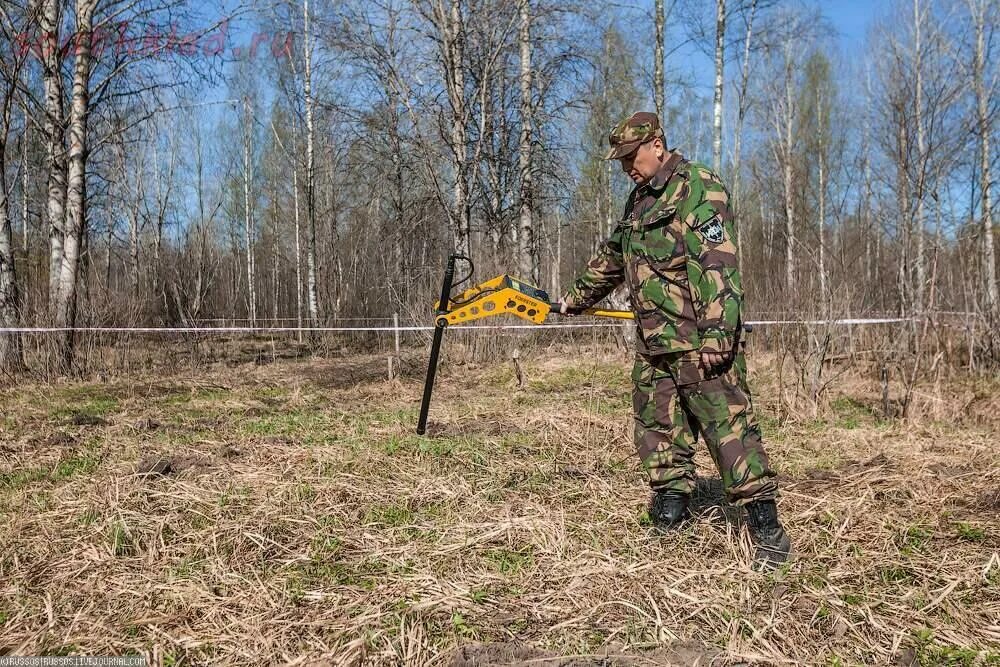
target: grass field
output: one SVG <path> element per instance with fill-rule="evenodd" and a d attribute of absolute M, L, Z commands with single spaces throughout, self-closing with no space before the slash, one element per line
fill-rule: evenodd
<path fill-rule="evenodd" d="M 511 365 L 447 364 L 439 377 L 429 438 L 414 435 L 424 362 L 418 357 L 404 359 L 402 379 L 387 381 L 381 356 L 239 365 L 120 381 L 28 384 L 0 389 L 0 654 L 146 654 L 157 664 L 647 664 L 1000 665 L 1000 380 L 952 380 L 918 388 L 913 421 L 880 420 L 880 388 L 858 375 L 835 386 L 818 417 L 790 417 L 777 401 L 778 380 L 765 359 L 751 372 L 768 448 L 782 479 L 781 515 L 794 543 L 796 560 L 772 575 L 750 571 L 743 519 L 722 504 L 707 452 L 698 453 L 703 478 L 696 501 L 698 520 L 677 535 L 657 536 L 645 524 L 646 485 L 632 450 L 627 358 L 571 351 L 559 360 L 522 358 L 527 384 L 519 390 Z"/>

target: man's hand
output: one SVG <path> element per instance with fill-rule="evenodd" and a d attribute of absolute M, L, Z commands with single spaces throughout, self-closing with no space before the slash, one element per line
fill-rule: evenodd
<path fill-rule="evenodd" d="M 707 378 L 708 377 L 713 377 L 721 373 L 728 364 L 729 360 L 729 354 L 716 352 L 702 351 L 700 355 L 700 364 Z"/>
<path fill-rule="evenodd" d="M 573 299 L 565 296 L 559 299 L 559 314 L 571 317 L 582 314 L 584 309 L 573 305 Z"/>

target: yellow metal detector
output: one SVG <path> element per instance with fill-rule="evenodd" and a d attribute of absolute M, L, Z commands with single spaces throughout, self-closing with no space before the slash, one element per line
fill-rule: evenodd
<path fill-rule="evenodd" d="M 447 263 L 439 301 L 435 303 L 435 328 L 416 433 L 425 434 L 430 401 L 444 330 L 449 325 L 463 324 L 491 316 L 509 314 L 539 325 L 543 323 L 550 312 L 559 314 L 559 304 L 551 302 L 547 292 L 535 286 L 505 274 L 468 289 L 458 296 L 451 296 L 456 260 L 462 260 L 469 264 L 469 273 L 456 284 L 460 284 L 471 278 L 474 268 L 471 260 L 463 255 L 451 254 Z M 634 319 L 634 314 L 630 311 L 589 308 L 579 314 L 619 319 Z"/>

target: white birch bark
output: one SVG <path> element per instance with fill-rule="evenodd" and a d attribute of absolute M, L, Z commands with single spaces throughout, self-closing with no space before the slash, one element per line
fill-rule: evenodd
<path fill-rule="evenodd" d="M 529 0 L 518 0 L 519 21 L 520 93 L 520 109 L 519 166 L 520 176 L 519 221 L 520 226 L 519 243 L 519 268 L 521 276 L 536 285 L 539 281 L 539 262 L 535 251 L 534 206 L 534 193 L 532 155 L 533 125 L 532 92 L 532 62 L 530 28 L 531 24 L 530 4 Z"/>
<path fill-rule="evenodd" d="M 715 54 L 715 75 L 713 109 L 713 136 L 712 140 L 713 170 L 717 173 L 721 172 L 722 156 L 723 95 L 724 79 L 724 49 L 726 14 L 726 0 L 717 0 L 716 6 L 717 10 L 716 23 Z"/>
<path fill-rule="evenodd" d="M 292 166 L 294 214 L 294 234 L 296 289 L 296 317 L 297 327 L 301 330 L 297 333 L 299 342 L 302 342 L 303 310 L 303 290 L 301 248 L 301 230 L 299 184 L 298 137 L 298 124 L 293 113 L 292 143 L 293 149 L 291 158 Z"/>
<path fill-rule="evenodd" d="M 319 320 L 319 309 L 317 273 L 316 226 L 315 163 L 315 149 L 314 145 L 315 135 L 312 89 L 312 60 L 311 19 L 309 5 L 309 0 L 303 0 L 303 38 L 304 60 L 303 82 L 306 122 L 306 193 L 307 227 L 306 252 L 307 256 L 307 296 L 310 324 L 315 325 Z"/>
<path fill-rule="evenodd" d="M 923 313 L 924 293 L 926 287 L 925 250 L 926 239 L 924 217 L 924 199 L 926 164 L 927 157 L 923 110 L 923 46 L 922 37 L 923 15 L 919 0 L 913 0 L 915 97 L 914 101 L 917 151 L 917 162 L 918 172 L 915 193 L 915 209 L 914 230 L 917 235 L 917 248 L 915 261 L 916 281 L 914 288 L 915 309 L 917 313 Z"/>
<path fill-rule="evenodd" d="M 778 136 L 777 144 L 775 149 L 776 157 L 782 168 L 783 196 L 784 202 L 786 244 L 785 249 L 785 282 L 786 294 L 790 295 L 794 289 L 796 270 L 795 208 L 794 183 L 794 134 L 795 116 L 794 65 L 792 54 L 792 44 L 790 40 L 784 46 L 783 93 L 777 106 L 774 120 Z"/>
<path fill-rule="evenodd" d="M 818 240 L 818 268 L 820 283 L 820 291 L 824 317 L 828 317 L 830 313 L 830 300 L 827 282 L 825 229 L 826 225 L 826 167 L 824 115 L 824 107 L 825 101 L 819 84 L 816 91 L 817 121 L 818 147 Z"/>
<path fill-rule="evenodd" d="M 471 213 L 469 205 L 466 176 L 468 161 L 468 145 L 466 123 L 465 74 L 463 65 L 464 57 L 464 27 L 460 4 L 461 0 L 451 0 L 447 15 L 443 16 L 445 29 L 444 36 L 446 80 L 448 96 L 451 107 L 451 124 L 452 166 L 454 181 L 454 200 L 455 216 L 453 234 L 455 252 L 468 255 L 471 253 L 469 234 Z"/>
<path fill-rule="evenodd" d="M 249 326 L 255 327 L 257 323 L 256 267 L 254 253 L 255 229 L 254 214 L 251 195 L 253 166 L 252 161 L 252 143 L 253 125 L 249 98 L 244 98 L 245 119 L 243 145 L 243 183 L 244 205 L 244 229 L 246 253 L 247 288 L 247 302 Z"/>
<path fill-rule="evenodd" d="M 967 0 L 972 18 L 975 37 L 972 84 L 976 105 L 976 129 L 979 136 L 979 162 L 980 198 L 983 241 L 983 282 L 985 286 L 986 310 L 994 319 L 1000 317 L 1000 294 L 998 290 L 992 209 L 991 154 L 991 131 L 989 109 L 990 92 L 987 88 L 986 75 L 987 69 L 985 39 L 985 27 L 988 8 L 996 4 L 988 0 Z"/>
<path fill-rule="evenodd" d="M 22 140 L 22 150 L 21 163 L 22 173 L 21 194 L 22 252 L 27 258 L 29 238 L 29 199 L 31 168 L 29 157 L 30 129 L 30 120 L 26 101 L 22 106 L 23 111 L 24 133 Z"/>
<path fill-rule="evenodd" d="M 654 75 L 654 100 L 657 115 L 662 125 L 664 121 L 665 98 L 664 87 L 664 73 L 663 68 L 664 64 L 665 36 L 664 4 L 663 0 L 655 0 L 654 10 L 655 14 L 654 20 L 655 24 Z"/>
<path fill-rule="evenodd" d="M 10 126 L 12 99 L 8 94 L 3 101 L 2 120 L 0 142 L 0 328 L 17 327 L 21 325 L 20 299 L 16 271 L 12 221 L 6 170 L 7 139 Z M 0 334 L 0 370 L 11 372 L 22 370 L 23 364 L 21 334 Z"/>
<path fill-rule="evenodd" d="M 66 185 L 66 215 L 61 262 L 60 261 L 54 324 L 68 329 L 61 339 L 60 359 L 64 370 L 68 370 L 73 360 L 77 311 L 80 260 L 85 241 L 87 192 L 86 175 L 88 148 L 88 126 L 91 65 L 91 42 L 93 15 L 97 0 L 76 0 L 76 32 L 68 140 L 68 159 Z"/>
<path fill-rule="evenodd" d="M 743 265 L 744 232 L 743 225 L 745 221 L 748 225 L 749 216 L 745 220 L 739 216 L 741 203 L 741 157 L 743 126 L 746 118 L 750 67 L 750 51 L 754 22 L 758 0 L 752 0 L 747 19 L 741 71 L 740 87 L 738 92 L 736 125 L 734 135 L 733 162 L 733 173 L 732 177 L 733 189 L 732 204 L 737 221 L 736 231 L 737 237 L 737 264 L 741 269 Z"/>
<path fill-rule="evenodd" d="M 59 28 L 62 22 L 62 0 L 44 0 L 39 17 L 39 34 L 48 36 L 41 50 L 42 73 L 45 101 L 45 115 L 44 128 L 46 136 L 47 188 L 46 215 L 49 226 L 49 286 L 48 293 L 51 315 L 55 320 L 57 303 L 59 299 L 59 281 L 63 252 L 64 225 L 66 220 L 67 176 L 66 150 L 64 141 L 65 123 L 65 113 L 62 74 L 62 53 L 59 47 Z"/>

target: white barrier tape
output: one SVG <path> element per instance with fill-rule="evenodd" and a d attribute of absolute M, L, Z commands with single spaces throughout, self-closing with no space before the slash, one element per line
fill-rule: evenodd
<path fill-rule="evenodd" d="M 94 333 L 284 333 L 307 332 L 387 332 L 434 331 L 434 326 L 389 326 L 385 327 L 75 327 L 30 327 L 0 328 L 0 334 L 31 333 L 64 333 L 72 331 Z M 764 320 L 748 321 L 744 323 L 752 326 L 773 325 L 821 325 L 826 324 L 846 326 L 911 322 L 920 318 L 849 318 L 832 320 Z M 501 330 L 524 329 L 579 328 L 612 328 L 620 326 L 625 323 L 608 323 L 591 322 L 587 323 L 536 325 L 532 324 L 492 325 L 450 325 L 449 330 Z"/>
<path fill-rule="evenodd" d="M 67 327 L 40 327 L 0 328 L 0 334 L 9 333 L 50 333 L 71 331 L 97 333 L 251 333 L 338 332 L 380 332 L 433 331 L 435 326 L 407 326 L 393 327 L 388 327 L 198 327 L 76 327 L 75 329 Z M 466 325 L 448 326 L 449 330 L 462 329 L 514 329 L 615 327 L 615 324 L 590 323 L 575 324 L 527 325 Z"/>
<path fill-rule="evenodd" d="M 921 318 L 849 318 L 847 319 L 825 320 L 771 320 L 749 321 L 744 323 L 752 326 L 763 325 L 784 325 L 788 324 L 805 325 L 820 325 L 827 324 L 851 326 L 854 325 L 896 323 L 919 321 Z"/>

